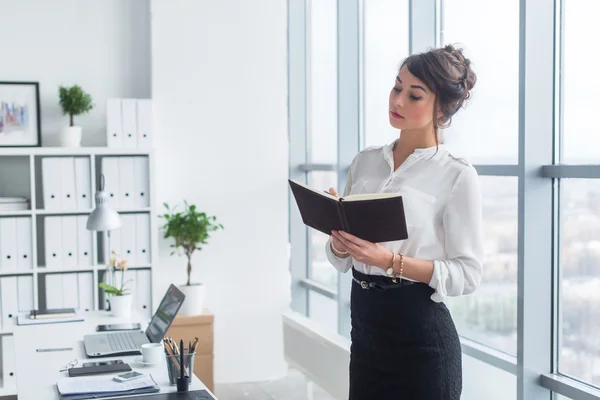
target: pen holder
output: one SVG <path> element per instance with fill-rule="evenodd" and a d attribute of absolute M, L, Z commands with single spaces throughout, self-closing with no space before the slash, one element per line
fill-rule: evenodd
<path fill-rule="evenodd" d="M 167 364 L 167 367 L 170 384 L 173 385 L 178 384 L 178 392 L 179 390 L 178 378 L 180 378 L 180 355 L 165 355 Z M 185 353 L 183 356 L 184 372 L 184 376 L 188 376 L 187 383 L 188 387 L 194 370 L 194 363 L 195 353 Z"/>

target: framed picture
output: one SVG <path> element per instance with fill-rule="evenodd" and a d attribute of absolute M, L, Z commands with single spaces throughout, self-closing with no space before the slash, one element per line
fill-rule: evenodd
<path fill-rule="evenodd" d="M 12 147 L 41 146 L 40 106 L 39 89 L 39 82 L 0 82 L 0 147 Z"/>

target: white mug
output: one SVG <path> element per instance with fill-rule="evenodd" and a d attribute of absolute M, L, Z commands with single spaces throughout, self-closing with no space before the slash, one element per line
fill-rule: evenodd
<path fill-rule="evenodd" d="M 146 343 L 141 346 L 142 358 L 144 364 L 155 364 L 161 361 L 163 357 L 163 345 L 160 343 Z"/>

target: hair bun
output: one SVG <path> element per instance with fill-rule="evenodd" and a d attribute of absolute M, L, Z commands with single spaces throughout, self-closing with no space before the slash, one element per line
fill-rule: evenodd
<path fill-rule="evenodd" d="M 474 72 L 471 67 L 471 60 L 466 57 L 465 56 L 462 48 L 458 48 L 451 44 L 446 44 L 443 49 L 448 53 L 452 55 L 456 60 L 458 65 L 457 66 L 461 75 L 460 79 L 462 82 L 465 89 L 465 98 L 470 98 L 470 90 L 475 86 L 476 80 L 476 76 Z"/>

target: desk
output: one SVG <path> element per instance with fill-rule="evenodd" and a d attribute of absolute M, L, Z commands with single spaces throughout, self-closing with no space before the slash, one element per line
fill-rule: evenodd
<path fill-rule="evenodd" d="M 113 317 L 105 311 L 85 312 L 85 321 L 65 323 L 22 326 L 14 326 L 14 339 L 16 364 L 17 394 L 19 400 L 43 400 L 58 399 L 56 383 L 60 378 L 68 377 L 68 373 L 58 371 L 76 357 L 80 365 L 86 361 L 109 359 L 121 359 L 130 365 L 132 369 L 144 373 L 151 373 L 154 379 L 160 387 L 161 392 L 176 392 L 176 386 L 169 383 L 166 362 L 150 367 L 135 363 L 135 359 L 142 355 L 128 356 L 116 356 L 88 359 L 85 354 L 83 340 L 85 334 L 96 333 L 95 327 L 100 324 L 135 322 L 140 322 L 145 329 L 147 322 L 142 322 L 142 318 L 136 315 L 131 318 L 119 318 Z M 194 374 L 189 390 L 207 389 L 203 383 Z M 72 351 L 42 352 L 36 352 L 36 348 L 61 348 L 72 347 Z"/>

